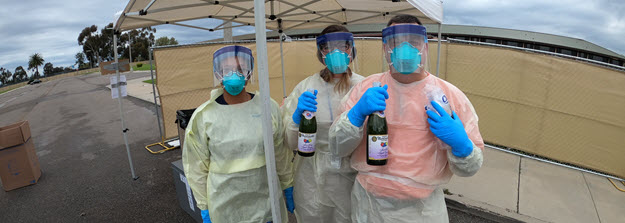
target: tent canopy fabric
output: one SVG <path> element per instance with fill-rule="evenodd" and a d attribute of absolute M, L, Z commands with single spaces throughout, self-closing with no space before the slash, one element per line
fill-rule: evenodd
<path fill-rule="evenodd" d="M 435 23 L 442 23 L 443 14 L 442 1 L 438 0 L 403 0 L 399 1 L 393 0 L 265 0 L 265 14 L 267 29 L 276 30 L 305 29 L 325 27 L 334 24 L 376 24 L 385 23 L 393 16 L 399 14 L 408 14 L 416 16 L 424 23 L 430 24 Z M 212 31 L 241 26 L 254 26 L 254 2 L 250 0 L 224 0 L 220 1 L 204 0 L 131 0 L 115 22 L 115 30 L 122 31 L 165 24 L 170 24 Z M 181 22 L 209 18 L 224 20 L 222 24 L 212 27 L 201 27 L 185 24 Z M 226 26 L 234 21 L 240 25 Z"/>

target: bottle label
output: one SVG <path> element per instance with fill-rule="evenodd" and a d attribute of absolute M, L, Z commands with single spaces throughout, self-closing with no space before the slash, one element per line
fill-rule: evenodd
<path fill-rule="evenodd" d="M 310 153 L 315 152 L 316 133 L 305 133 L 299 132 L 298 137 L 298 151 L 305 153 Z"/>
<path fill-rule="evenodd" d="M 302 114 L 305 118 L 309 120 L 313 118 L 314 116 L 315 118 L 315 113 L 308 111 L 304 111 Z"/>
<path fill-rule="evenodd" d="M 428 101 L 426 105 L 425 106 L 425 110 L 428 111 L 432 111 L 436 113 L 438 113 L 438 112 L 430 103 L 430 101 L 434 101 L 437 103 L 450 115 L 452 114 L 451 105 L 450 107 L 449 101 L 443 90 L 436 86 L 427 84 L 424 89 L 426 92 L 426 96 Z M 444 114 L 438 114 L 442 116 Z"/>
<path fill-rule="evenodd" d="M 368 136 L 368 140 L 369 150 L 368 159 L 373 160 L 386 160 L 388 157 L 388 135 L 370 135 Z"/>
<path fill-rule="evenodd" d="M 374 114 L 382 118 L 385 118 L 385 114 L 384 111 L 377 111 L 375 112 L 374 113 Z"/>

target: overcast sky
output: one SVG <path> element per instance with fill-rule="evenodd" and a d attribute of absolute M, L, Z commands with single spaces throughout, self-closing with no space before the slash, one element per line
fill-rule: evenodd
<path fill-rule="evenodd" d="M 584 39 L 604 47 L 625 56 L 625 4 L 620 0 L 561 0 L 555 1 L 533 0 L 518 1 L 500 0 L 444 0 L 444 24 L 473 25 L 506 28 L 540 32 Z M 46 62 L 51 62 L 56 66 L 69 66 L 75 63 L 74 55 L 82 50 L 76 40 L 82 28 L 95 24 L 100 28 L 113 21 L 116 12 L 123 10 L 129 0 L 65 0 L 61 1 L 7 0 L 0 0 L 0 62 L 0 66 L 13 71 L 18 65 L 27 68 L 28 57 L 34 53 L 41 53 Z M 175 37 L 181 44 L 198 42 L 221 37 L 222 32 L 210 32 L 169 25 L 156 26 L 156 37 L 164 36 Z M 234 29 L 234 35 L 252 32 L 252 27 Z M 198 25 L 218 24 L 218 21 L 207 20 L 192 23 Z"/>

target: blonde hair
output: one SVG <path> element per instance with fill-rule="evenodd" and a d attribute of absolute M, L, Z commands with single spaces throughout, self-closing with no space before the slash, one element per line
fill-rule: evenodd
<path fill-rule="evenodd" d="M 351 84 L 351 79 L 352 73 L 350 68 L 348 67 L 345 75 L 342 75 L 339 80 L 334 89 L 336 93 L 342 93 L 350 90 Z M 329 82 L 333 79 L 333 75 L 329 70 L 328 68 L 325 68 L 320 71 L 320 75 L 324 81 Z"/>

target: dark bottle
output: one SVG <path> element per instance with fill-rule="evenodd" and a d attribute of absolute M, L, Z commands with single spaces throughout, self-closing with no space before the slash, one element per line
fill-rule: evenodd
<path fill-rule="evenodd" d="M 367 127 L 367 139 L 368 141 L 366 145 L 367 159 L 367 164 L 372 165 L 377 165 L 379 166 L 387 164 L 388 154 L 388 129 L 385 116 L 384 111 L 377 111 L 368 116 Z M 381 82 L 374 82 L 372 87 L 381 87 Z"/>
<path fill-rule="evenodd" d="M 302 116 L 299 127 L 298 140 L 298 149 L 297 154 L 303 157 L 309 157 L 313 156 L 315 152 L 315 148 L 317 127 L 315 112 L 305 111 L 302 114 Z M 309 92 L 314 93 L 314 89 L 308 89 Z"/>

